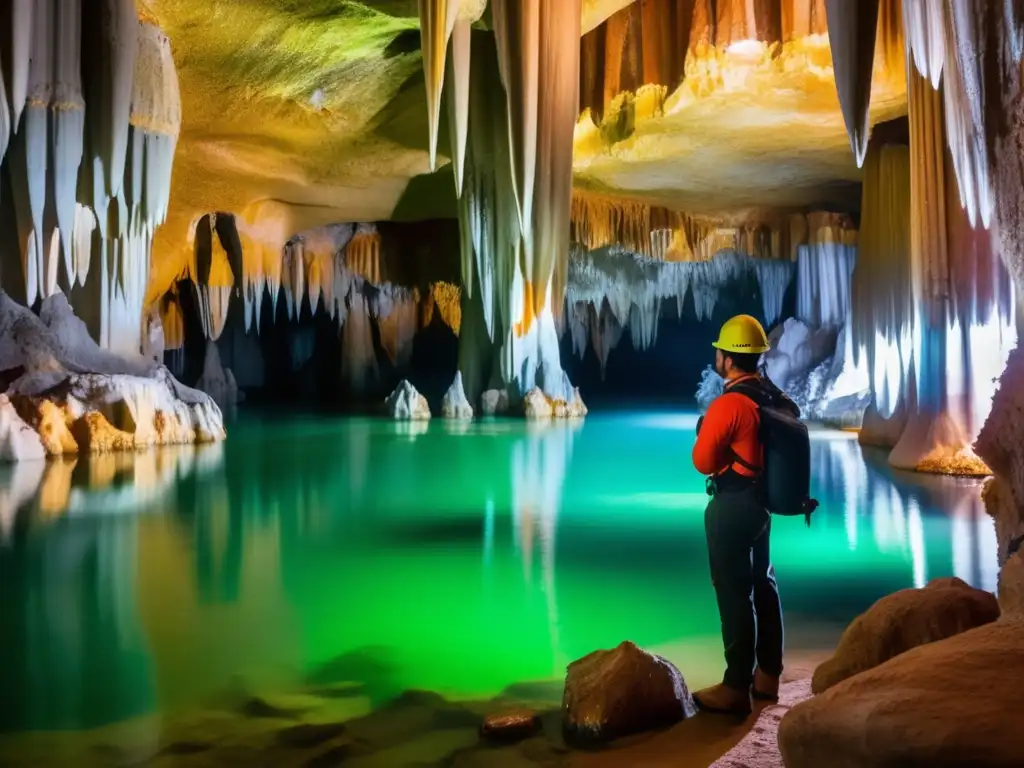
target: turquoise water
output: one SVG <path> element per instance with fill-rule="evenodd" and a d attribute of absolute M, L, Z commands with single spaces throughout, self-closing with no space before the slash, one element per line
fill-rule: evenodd
<path fill-rule="evenodd" d="M 583 425 L 538 428 L 516 420 L 414 427 L 366 419 L 246 415 L 221 446 L 0 468 L 0 654 L 5 666 L 0 732 L 90 728 L 149 713 L 190 710 L 231 688 L 284 689 L 301 680 L 359 682 L 372 707 L 408 688 L 430 689 L 454 697 L 491 697 L 515 682 L 561 679 L 567 662 L 627 638 L 673 658 L 693 686 L 716 680 L 721 672 L 718 621 L 703 542 L 703 481 L 688 462 L 697 417 L 691 414 L 623 413 L 591 416 Z M 979 502 L 979 483 L 894 473 L 876 456 L 866 456 L 848 433 L 814 432 L 815 492 L 823 504 L 809 530 L 801 520 L 776 519 L 772 548 L 781 586 L 791 653 L 830 646 L 848 621 L 885 593 L 951 574 L 992 590 L 996 577 L 994 532 Z"/>

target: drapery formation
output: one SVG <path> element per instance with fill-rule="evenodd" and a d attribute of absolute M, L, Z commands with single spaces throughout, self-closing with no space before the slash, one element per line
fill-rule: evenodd
<path fill-rule="evenodd" d="M 1007 273 L 991 248 L 991 237 L 986 230 L 993 202 L 989 147 L 983 139 L 985 87 L 991 95 L 1002 89 L 982 82 L 979 45 L 990 38 L 992 19 L 955 0 L 940 3 L 904 0 L 902 20 L 905 31 L 911 147 L 906 155 L 909 179 L 893 165 L 907 151 L 889 146 L 869 153 L 865 176 L 860 258 L 854 280 L 854 342 L 867 352 L 878 410 L 894 419 L 886 429 L 895 445 L 889 461 L 896 466 L 943 472 L 972 473 L 986 470 L 970 448 L 992 406 L 992 379 L 999 374 L 1016 339 L 1013 294 Z M 838 91 L 865 92 L 862 76 L 851 69 L 843 72 L 836 66 Z M 860 146 L 859 118 L 848 122 L 854 147 Z M 902 220 L 909 221 L 909 237 L 903 238 Z M 840 22 L 839 8 L 829 24 Z"/>
<path fill-rule="evenodd" d="M 138 21 L 133 0 L 12 0 L 0 13 L 0 48 L 4 78 L 0 93 L 0 154 L 8 187 L 0 197 L 3 213 L 16 235 L 20 265 L 6 264 L 3 272 L 4 288 L 29 305 L 62 289 L 70 295 L 102 347 L 138 354 L 141 341 L 142 306 L 149 273 L 150 245 L 154 229 L 166 218 L 172 164 L 181 122 L 181 104 L 177 76 L 168 41 L 156 26 Z"/>

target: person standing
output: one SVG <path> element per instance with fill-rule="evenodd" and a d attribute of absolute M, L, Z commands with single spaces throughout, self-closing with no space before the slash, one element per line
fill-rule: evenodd
<path fill-rule="evenodd" d="M 799 408 L 758 371 L 760 357 L 771 348 L 764 330 L 756 318 L 741 314 L 725 322 L 715 343 L 715 370 L 725 381 L 724 392 L 716 398 L 698 424 L 698 434 L 692 457 L 695 468 L 706 477 L 710 499 L 704 517 L 711 575 L 720 614 L 726 664 L 723 682 L 693 694 L 701 710 L 745 716 L 751 713 L 751 698 L 776 701 L 783 664 L 783 623 L 780 598 L 770 555 L 771 518 L 759 478 L 764 459 L 758 403 L 746 392 L 764 393 L 798 418 Z"/>

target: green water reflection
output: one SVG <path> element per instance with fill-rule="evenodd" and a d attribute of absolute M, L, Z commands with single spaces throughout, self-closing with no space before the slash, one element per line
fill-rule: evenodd
<path fill-rule="evenodd" d="M 267 689 L 304 680 L 361 682 L 373 704 L 413 687 L 460 697 L 490 697 L 514 682 L 560 678 L 569 660 L 628 638 L 673 657 L 693 685 L 714 680 L 720 672 L 717 617 L 702 538 L 703 482 L 688 463 L 696 417 L 686 414 L 618 414 L 591 417 L 582 425 L 532 429 L 521 422 L 499 421 L 455 428 L 438 421 L 421 428 L 364 419 L 247 417 L 235 425 L 226 445 L 123 457 L 0 468 L 0 650 L 6 671 L 0 706 L 0 731 L 88 728 L 147 713 L 192 708 L 234 686 Z M 832 643 L 845 623 L 884 593 L 953 573 L 986 589 L 995 587 L 995 543 L 991 525 L 980 506 L 978 483 L 895 474 L 863 453 L 849 435 L 821 432 L 814 440 L 815 484 L 822 506 L 810 531 L 798 520 L 777 521 L 773 542 L 792 650 Z"/>

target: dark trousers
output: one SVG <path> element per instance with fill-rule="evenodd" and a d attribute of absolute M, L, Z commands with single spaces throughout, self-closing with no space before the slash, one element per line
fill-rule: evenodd
<path fill-rule="evenodd" d="M 716 593 L 720 616 L 727 668 L 723 683 L 743 691 L 751 685 L 755 664 L 768 675 L 778 676 L 782 673 L 783 631 L 781 605 L 773 567 L 770 560 L 770 515 L 760 501 L 757 489 L 752 485 L 744 485 L 717 491 L 708 505 L 705 514 L 705 527 L 712 580 Z"/>

